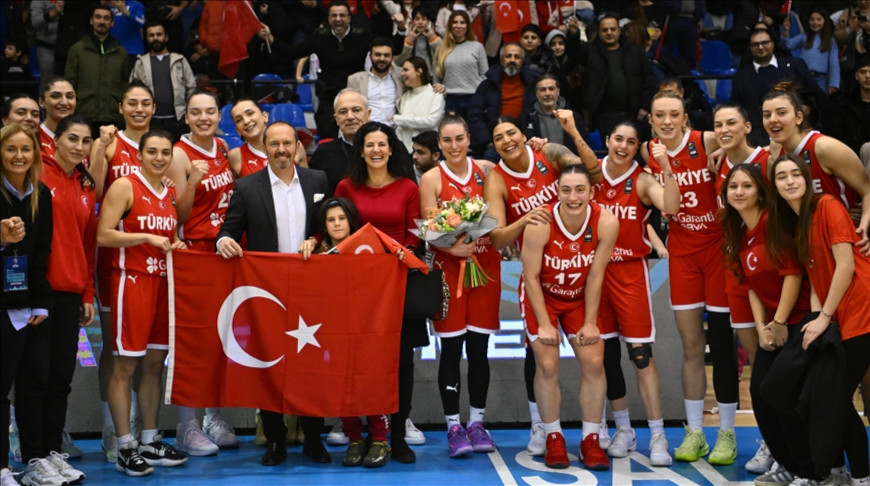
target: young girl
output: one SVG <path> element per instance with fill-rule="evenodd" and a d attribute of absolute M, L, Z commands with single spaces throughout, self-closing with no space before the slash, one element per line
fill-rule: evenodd
<path fill-rule="evenodd" d="M 360 228 L 359 215 L 355 205 L 347 198 L 331 198 L 321 205 L 317 215 L 318 229 L 323 238 L 318 249 L 320 253 L 327 253 Z"/>
<path fill-rule="evenodd" d="M 709 458 L 710 464 L 731 465 L 737 456 L 734 428 L 739 391 L 736 359 L 724 285 L 725 274 L 721 251 L 721 228 L 715 217 L 718 203 L 715 191 L 715 180 L 706 168 L 707 153 L 719 148 L 714 133 L 690 130 L 683 98 L 674 91 L 656 93 L 652 102 L 650 120 L 655 138 L 642 148 L 642 155 L 660 182 L 667 177 L 675 177 L 680 187 L 681 197 L 680 211 L 672 215 L 668 243 L 671 304 L 683 345 L 682 379 L 687 422 L 686 432 L 682 445 L 675 450 L 675 459 L 683 461 L 694 461 L 708 454 L 709 448 L 702 429 L 704 400 L 707 384 L 704 358 L 706 338 L 702 320 L 703 311 L 707 310 L 710 349 L 713 361 L 713 381 L 719 411 L 720 427 L 716 443 Z M 658 160 L 665 156 L 674 170 L 669 175 Z"/>
<path fill-rule="evenodd" d="M 845 413 L 844 435 L 841 441 L 834 438 L 832 444 L 842 443 L 852 469 L 853 484 L 870 485 L 870 468 L 867 463 L 868 441 L 863 424 L 852 402 L 854 392 L 870 365 L 870 278 L 870 259 L 860 253 L 855 246 L 858 238 L 854 231 L 847 210 L 831 195 L 816 195 L 810 188 L 814 181 L 807 163 L 791 153 L 777 158 L 771 169 L 777 193 L 772 205 L 768 230 L 768 248 L 775 258 L 794 253 L 805 268 L 811 287 L 811 304 L 814 312 L 802 328 L 802 346 L 805 350 L 826 331 L 832 322 L 838 324 L 846 363 L 846 387 L 843 396 L 828 398 Z M 830 474 L 832 464 L 813 464 L 814 470 L 798 475 L 808 479 L 821 480 Z"/>
<path fill-rule="evenodd" d="M 799 32 L 794 36 L 786 40 L 785 45 L 789 50 L 802 49 L 800 56 L 806 63 L 813 77 L 823 92 L 833 95 L 840 89 L 840 72 L 839 51 L 837 43 L 833 36 L 833 25 L 829 15 L 824 9 L 815 7 L 811 10 L 808 19 L 809 29 L 807 33 Z M 788 32 L 790 22 L 787 16 L 782 27 Z"/>

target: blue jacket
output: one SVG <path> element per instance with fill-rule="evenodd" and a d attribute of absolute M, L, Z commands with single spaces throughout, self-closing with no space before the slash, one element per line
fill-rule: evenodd
<path fill-rule="evenodd" d="M 504 74 L 503 67 L 499 64 L 489 69 L 486 73 L 484 81 L 479 85 L 469 105 L 467 121 L 469 128 L 472 152 L 477 153 L 482 153 L 491 141 L 491 134 L 488 126 L 490 121 L 501 115 L 502 81 Z M 536 101 L 535 84 L 540 76 L 523 66 L 519 74 L 525 87 L 524 92 L 522 109 L 521 113 L 525 113 Z"/>

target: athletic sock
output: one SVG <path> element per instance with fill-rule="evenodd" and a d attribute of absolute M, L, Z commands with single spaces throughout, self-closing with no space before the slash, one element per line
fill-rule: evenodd
<path fill-rule="evenodd" d="M 177 409 L 178 413 L 178 417 L 179 423 L 186 427 L 187 423 L 191 420 L 196 420 L 195 409 L 191 407 L 186 407 L 178 406 Z"/>
<path fill-rule="evenodd" d="M 454 425 L 461 425 L 460 417 L 459 413 L 454 415 L 446 415 L 445 418 L 447 423 L 447 427 L 449 431 Z"/>
<path fill-rule="evenodd" d="M 593 434 L 598 434 L 600 431 L 600 422 L 592 422 L 582 421 L 582 439 L 585 440 L 588 435 Z"/>
<path fill-rule="evenodd" d="M 130 434 L 126 434 L 117 438 L 118 448 L 121 449 L 127 449 L 131 448 L 134 441 L 134 437 Z"/>
<path fill-rule="evenodd" d="M 613 410 L 612 414 L 616 424 L 617 428 L 631 428 L 629 411 L 627 408 L 624 410 Z"/>
<path fill-rule="evenodd" d="M 149 444 L 154 442 L 156 434 L 157 436 L 160 430 L 156 429 L 144 429 L 141 433 L 141 440 L 142 444 Z"/>
<path fill-rule="evenodd" d="M 537 402 L 528 402 L 531 419 L 531 424 L 541 423 L 542 421 L 538 408 Z"/>
<path fill-rule="evenodd" d="M 664 433 L 663 424 L 663 419 L 659 419 L 657 420 L 648 420 L 648 426 L 650 430 L 650 435 L 652 436 L 658 433 Z"/>
<path fill-rule="evenodd" d="M 562 430 L 560 420 L 555 420 L 557 421 L 546 423 L 542 423 L 544 431 L 548 435 L 555 432 L 562 434 Z"/>
<path fill-rule="evenodd" d="M 736 416 L 736 412 L 738 404 L 736 403 L 717 403 L 720 422 L 720 430 L 733 430 L 735 426 Z"/>
<path fill-rule="evenodd" d="M 470 407 L 470 414 L 468 424 L 474 423 L 475 422 L 479 422 L 483 423 L 484 420 L 485 410 L 484 408 L 480 408 Z"/>
<path fill-rule="evenodd" d="M 703 424 L 704 400 L 694 400 L 684 399 L 684 404 L 686 412 L 687 424 L 690 429 L 695 430 L 699 430 L 703 428 Z"/>

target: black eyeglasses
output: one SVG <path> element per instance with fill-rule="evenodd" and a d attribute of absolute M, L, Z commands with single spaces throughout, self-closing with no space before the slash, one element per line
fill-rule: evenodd
<path fill-rule="evenodd" d="M 751 43 L 749 45 L 750 47 L 755 48 L 766 46 L 772 42 L 771 40 L 765 40 L 767 41 L 762 41 Z"/>

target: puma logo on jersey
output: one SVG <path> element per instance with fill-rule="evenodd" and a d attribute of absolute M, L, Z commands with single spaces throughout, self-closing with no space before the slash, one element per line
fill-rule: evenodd
<path fill-rule="evenodd" d="M 41 146 L 46 148 L 50 149 L 52 148 L 51 144 L 47 143 L 41 143 Z"/>
<path fill-rule="evenodd" d="M 564 242 L 559 240 L 554 240 L 553 243 L 561 249 L 563 249 L 563 246 Z"/>
<path fill-rule="evenodd" d="M 139 276 L 131 275 L 127 275 L 127 278 L 133 282 L 135 284 L 138 277 Z"/>
<path fill-rule="evenodd" d="M 449 185 L 447 186 L 452 187 L 458 191 L 460 190 L 458 186 L 457 187 L 453 182 L 447 184 Z"/>
<path fill-rule="evenodd" d="M 142 200 L 146 201 L 149 205 L 152 204 L 150 197 L 143 195 L 141 196 Z"/>
<path fill-rule="evenodd" d="M 131 157 L 131 155 L 128 151 L 124 150 L 121 150 L 121 154 L 127 156 L 127 157 Z"/>
<path fill-rule="evenodd" d="M 513 191 L 522 191 L 522 189 L 521 185 L 517 184 L 517 185 L 512 186 L 509 188 Z"/>
<path fill-rule="evenodd" d="M 250 159 L 246 161 L 248 162 L 246 163 L 253 165 L 258 165 L 258 160 L 256 159 Z"/>

